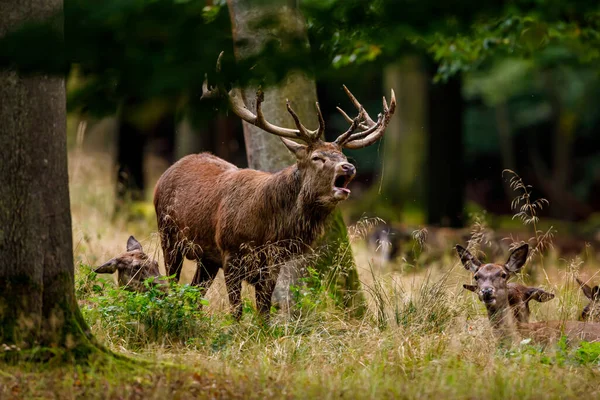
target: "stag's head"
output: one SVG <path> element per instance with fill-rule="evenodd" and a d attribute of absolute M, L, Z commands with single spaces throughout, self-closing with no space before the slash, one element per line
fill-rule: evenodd
<path fill-rule="evenodd" d="M 347 199 L 350 193 L 348 185 L 356 174 L 356 168 L 347 159 L 341 150 L 362 148 L 377 142 L 382 136 L 396 108 L 396 99 L 392 89 L 390 104 L 383 97 L 383 112 L 379 114 L 377 120 L 373 120 L 349 90 L 344 86 L 345 91 L 358 112 L 356 117 L 352 118 L 338 107 L 338 109 L 349 124 L 349 129 L 332 142 L 324 142 L 325 123 L 318 102 L 316 108 L 319 124 L 316 130 L 309 130 L 304 126 L 288 101 L 286 107 L 296 127 L 295 129 L 286 128 L 273 125 L 265 119 L 261 107 L 265 95 L 259 90 L 256 97 L 256 113 L 250 111 L 244 103 L 240 90 L 236 88 L 228 91 L 221 85 L 210 89 L 206 80 L 203 86 L 203 98 L 214 97 L 226 97 L 231 110 L 243 120 L 281 138 L 285 146 L 296 156 L 298 168 L 302 174 L 304 186 L 310 188 L 313 196 L 321 203 L 335 204 L 339 201 Z M 221 52 L 217 65 L 217 72 L 220 71 Z"/>
<path fill-rule="evenodd" d="M 127 242 L 127 247 L 125 252 L 116 257 L 111 259 L 94 270 L 97 273 L 107 274 L 117 272 L 118 274 L 117 278 L 119 286 L 136 291 L 145 291 L 144 281 L 149 278 L 155 278 L 154 283 L 160 285 L 159 288 L 166 288 L 166 282 L 160 278 L 160 274 L 157 261 L 151 259 L 144 251 L 140 243 L 131 235 Z"/>
<path fill-rule="evenodd" d="M 600 287 L 598 286 L 590 287 L 589 285 L 577 278 L 577 282 L 578 282 L 584 294 L 591 302 L 583 308 L 580 319 L 584 321 L 600 321 Z"/>
<path fill-rule="evenodd" d="M 473 273 L 475 283 L 474 287 L 468 289 L 474 291 L 489 310 L 498 309 L 509 307 L 509 295 L 508 280 L 511 275 L 519 271 L 524 265 L 527 259 L 529 245 L 525 244 L 513 250 L 505 264 L 484 264 L 480 261 L 467 250 L 461 246 L 457 244 L 456 249 L 462 263 L 465 268 Z"/>

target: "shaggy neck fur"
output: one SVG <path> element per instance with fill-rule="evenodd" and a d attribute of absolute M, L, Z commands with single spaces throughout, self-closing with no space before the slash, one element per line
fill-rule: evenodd
<path fill-rule="evenodd" d="M 296 164 L 274 174 L 264 188 L 265 192 L 266 214 L 271 215 L 270 234 L 272 242 L 291 239 L 296 240 L 306 245 L 310 245 L 323 231 L 324 223 L 335 207 L 335 203 L 323 202 L 313 188 L 305 173 L 300 170 Z M 281 219 L 275 220 L 272 216 L 277 216 Z"/>

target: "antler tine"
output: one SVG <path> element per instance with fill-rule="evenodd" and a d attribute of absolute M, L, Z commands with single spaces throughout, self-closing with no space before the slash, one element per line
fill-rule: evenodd
<path fill-rule="evenodd" d="M 323 116 L 318 102 L 315 103 L 317 114 L 319 122 L 319 126 L 314 137 L 314 139 L 319 139 L 324 136 L 325 124 L 324 118 Z"/>
<path fill-rule="evenodd" d="M 347 122 L 351 124 L 353 123 L 353 119 L 342 109 L 338 106 L 337 109 L 342 115 Z M 362 129 L 367 129 L 370 127 L 365 124 L 362 123 L 358 126 Z"/>
<path fill-rule="evenodd" d="M 343 85 L 343 88 L 346 93 L 356 108 L 359 112 L 362 107 L 362 106 L 355 97 L 345 85 Z M 364 117 L 367 127 L 371 127 L 376 123 L 371 118 L 367 112 L 365 110 L 364 115 Z"/>
<path fill-rule="evenodd" d="M 223 83 L 219 83 L 215 88 L 210 88 L 208 84 L 208 78 L 205 74 L 205 79 L 202 86 L 202 94 L 201 99 L 219 97 L 225 97 L 231 110 L 239 117 L 243 120 L 264 130 L 269 133 L 286 138 L 299 139 L 308 142 L 314 140 L 307 134 L 305 134 L 299 130 L 286 128 L 277 126 L 270 123 L 265 119 L 261 106 L 264 99 L 264 93 L 259 88 L 256 95 L 256 115 L 246 107 L 240 89 L 235 87 L 227 91 Z M 221 52 L 217 60 L 216 67 L 217 74 L 221 72 L 221 63 L 224 52 Z"/>
<path fill-rule="evenodd" d="M 355 118 L 350 120 L 351 124 L 347 131 L 340 135 L 334 142 L 336 144 L 342 147 L 359 127 L 360 122 L 364 117 L 365 110 L 361 106 L 358 116 Z"/>
<path fill-rule="evenodd" d="M 205 74 L 205 78 L 202 85 L 202 92 L 201 99 L 214 98 L 222 96 L 226 90 L 223 86 L 219 85 L 211 89 L 208 84 L 208 76 L 209 75 Z M 217 59 L 215 70 L 219 74 L 221 71 L 221 64 L 222 58 L 224 54 L 224 51 L 221 51 Z"/>
<path fill-rule="evenodd" d="M 286 104 L 287 110 L 290 114 L 294 120 L 296 126 L 298 130 L 300 135 L 304 140 L 308 140 L 308 141 L 312 140 L 311 132 L 302 124 L 298 116 L 292 108 L 290 103 L 288 99 L 286 99 Z"/>
<path fill-rule="evenodd" d="M 381 114 L 378 114 L 378 119 L 376 123 L 372 127 L 368 129 L 351 135 L 344 141 L 342 145 L 346 143 L 365 138 L 366 137 L 372 133 L 377 129 L 380 127 L 383 122 L 383 114 L 379 113 Z"/>
<path fill-rule="evenodd" d="M 383 97 L 383 105 L 384 113 L 378 118 L 378 122 L 374 124 L 379 127 L 377 127 L 365 137 L 363 137 L 364 132 L 359 133 L 351 140 L 346 141 L 342 146 L 349 149 L 359 149 L 371 145 L 381 138 L 390 120 L 396 109 L 396 100 L 394 92 L 392 88 L 389 108 L 385 97 Z"/>

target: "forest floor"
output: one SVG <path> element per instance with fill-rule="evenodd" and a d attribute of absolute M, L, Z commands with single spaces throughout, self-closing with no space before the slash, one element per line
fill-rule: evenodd
<path fill-rule="evenodd" d="M 452 251 L 456 237 L 417 253 L 412 246 L 394 262 L 384 263 L 359 233 L 354 235 L 353 248 L 368 307 L 364 317 L 355 318 L 336 307 L 326 291 L 299 287 L 294 290 L 297 302 L 290 312 L 278 311 L 270 327 L 262 326 L 255 317 L 252 288 L 244 288 L 244 314 L 240 323 L 232 321 L 227 312 L 228 302 L 221 274 L 201 301 L 200 292 L 187 285 L 173 285 L 168 297 L 130 293 L 114 288 L 114 277 L 91 274 L 90 269 L 124 251 L 127 238 L 133 233 L 148 253 L 162 262 L 152 206 L 144 203 L 133 207 L 135 218 L 113 217 L 114 190 L 109 161 L 71 154 L 71 190 L 77 295 L 82 311 L 96 338 L 111 350 L 135 360 L 149 361 L 139 364 L 105 359 L 87 366 L 21 365 L 9 366 L 0 370 L 0 399 L 25 398 L 109 398 L 113 399 L 196 398 L 491 398 L 594 398 L 600 396 L 600 346 L 586 345 L 571 347 L 563 343 L 542 348 L 526 340 L 509 347 L 500 347 L 492 335 L 484 307 L 473 294 L 461 287 L 472 280 Z M 551 251 L 533 258 L 516 281 L 528 281 L 556 294 L 554 301 L 532 304 L 532 320 L 576 319 L 586 302 L 574 279 L 576 275 L 599 281 L 600 262 L 589 250 L 577 256 L 561 257 Z M 183 280 L 188 283 L 194 270 L 191 263 L 184 266 Z M 483 218 L 471 227 L 475 234 L 485 228 Z M 196 306 L 199 301 L 206 303 L 202 311 Z"/>

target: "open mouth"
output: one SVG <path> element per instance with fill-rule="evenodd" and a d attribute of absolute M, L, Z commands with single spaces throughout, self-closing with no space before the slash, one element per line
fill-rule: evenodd
<path fill-rule="evenodd" d="M 334 180 L 333 187 L 336 197 L 339 195 L 341 197 L 347 197 L 351 192 L 347 187 L 350 182 L 352 181 L 353 177 L 352 175 L 347 175 L 338 175 Z"/>
<path fill-rule="evenodd" d="M 496 300 L 496 298 L 491 296 L 484 296 L 482 300 L 486 305 L 491 305 L 495 304 Z"/>

